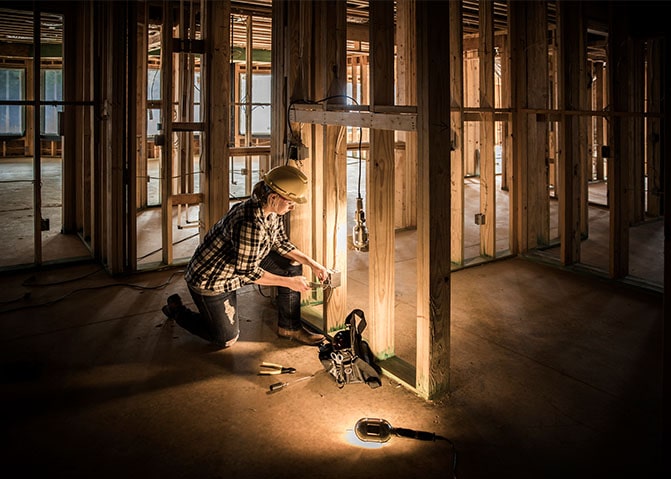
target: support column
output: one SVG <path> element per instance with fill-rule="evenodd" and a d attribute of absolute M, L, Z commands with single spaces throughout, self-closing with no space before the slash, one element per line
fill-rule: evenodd
<path fill-rule="evenodd" d="M 375 354 L 382 359 L 394 356 L 395 265 L 394 256 L 394 182 L 395 176 L 394 131 L 388 130 L 372 129 L 370 133 L 370 152 L 367 169 L 367 185 L 368 219 L 370 231 L 369 248 L 369 273 L 370 345 Z M 370 45 L 370 110 L 375 111 L 376 107 L 394 105 L 394 3 L 382 0 L 371 0 L 369 5 Z"/>
<path fill-rule="evenodd" d="M 628 166 L 631 161 L 627 154 L 631 131 L 629 117 L 619 114 L 627 111 L 629 99 L 629 83 L 627 74 L 623 74 L 630 67 L 629 50 L 627 46 L 630 41 L 626 33 L 627 19 L 627 9 L 618 3 L 610 5 L 608 72 L 610 76 L 609 87 L 609 98 L 613 114 L 610 119 L 609 144 L 612 145 L 611 154 L 608 160 L 608 186 L 610 221 L 610 255 L 609 274 L 611 278 L 622 278 L 628 274 L 629 241 L 629 222 L 631 215 L 628 210 L 630 189 L 628 185 Z"/>
<path fill-rule="evenodd" d="M 419 149 L 418 162 L 417 295 L 417 356 L 416 389 L 423 397 L 432 398 L 446 392 L 449 386 L 450 370 L 450 298 L 451 260 L 450 243 L 444 240 L 451 235 L 451 200 L 450 189 L 445 187 L 451 181 L 451 164 L 449 155 L 451 143 L 450 132 L 444 125 L 450 125 L 450 64 L 450 57 L 444 53 L 450 51 L 450 24 L 445 24 L 444 19 L 449 18 L 452 2 L 435 2 L 420 0 L 417 4 L 417 23 L 418 141 Z"/>
<path fill-rule="evenodd" d="M 463 39 L 462 2 L 453 2 L 449 11 L 449 32 L 450 72 L 451 138 L 450 142 L 451 152 L 451 262 L 457 265 L 463 265 L 464 259 L 464 136 L 464 110 Z"/>
<path fill-rule="evenodd" d="M 480 211 L 485 221 L 480 226 L 480 256 L 495 258 L 496 250 L 496 185 L 494 145 L 495 141 L 494 116 L 495 97 L 494 88 L 494 43 L 493 2 L 486 0 L 479 0 L 479 45 L 478 50 L 479 66 L 479 78 L 480 136 Z"/>
<path fill-rule="evenodd" d="M 202 206 L 200 231 L 202 235 L 229 210 L 229 142 L 230 108 L 230 72 L 231 68 L 230 57 L 230 2 L 205 2 L 205 12 L 206 28 L 204 32 L 206 51 L 204 66 L 205 72 L 201 78 L 206 78 L 205 91 L 203 95 L 204 103 L 208 105 L 205 130 L 206 138 L 202 145 L 205 150 L 206 171 L 201 186 L 205 202 Z"/>
<path fill-rule="evenodd" d="M 562 154 L 559 163 L 559 226 L 561 242 L 560 255 L 562 264 L 567 265 L 573 264 L 580 261 L 581 223 L 581 207 L 586 208 L 587 202 L 583 200 L 583 191 L 581 187 L 584 143 L 581 139 L 581 118 L 569 112 L 581 110 L 581 93 L 587 77 L 584 72 L 584 55 L 580 53 L 584 46 L 584 36 L 581 6 L 576 2 L 561 2 L 559 8 L 560 88 L 560 105 L 563 113 L 559 127 Z"/>

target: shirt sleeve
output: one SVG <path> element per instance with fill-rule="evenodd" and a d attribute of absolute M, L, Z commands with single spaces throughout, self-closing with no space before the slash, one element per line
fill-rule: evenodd
<path fill-rule="evenodd" d="M 291 242 L 286 234 L 284 226 L 284 222 L 282 218 L 278 216 L 277 221 L 277 227 L 275 237 L 275 241 L 273 245 L 273 249 L 282 255 L 288 253 L 297 247 Z"/>
<path fill-rule="evenodd" d="M 255 221 L 246 220 L 239 223 L 238 238 L 238 250 L 236 262 L 236 271 L 243 283 L 250 283 L 259 279 L 262 275 L 263 271 L 260 267 L 260 263 L 264 256 L 263 249 L 263 233 L 259 225 Z"/>

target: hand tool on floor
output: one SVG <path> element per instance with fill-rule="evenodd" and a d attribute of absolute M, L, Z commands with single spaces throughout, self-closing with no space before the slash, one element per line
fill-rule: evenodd
<path fill-rule="evenodd" d="M 288 374 L 294 374 L 296 371 L 296 369 L 292 367 L 285 367 L 279 364 L 272 363 L 268 362 L 263 362 L 261 365 L 261 370 L 259 371 L 259 375 L 265 375 Z"/>
<path fill-rule="evenodd" d="M 290 384 L 289 382 L 276 382 L 278 383 L 271 384 L 269 388 L 270 392 L 274 392 L 282 389 L 286 387 Z M 314 377 L 314 373 L 313 375 L 307 376 L 291 381 L 291 383 L 296 383 L 297 382 L 305 380 L 310 379 Z"/>

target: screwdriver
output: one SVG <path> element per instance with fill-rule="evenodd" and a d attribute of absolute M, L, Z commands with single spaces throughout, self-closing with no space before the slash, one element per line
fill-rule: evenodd
<path fill-rule="evenodd" d="M 306 376 L 295 380 L 290 382 L 278 382 L 270 385 L 269 390 L 270 388 L 270 392 L 272 392 L 280 390 L 286 387 L 291 383 L 293 383 L 309 379 L 315 376 L 313 375 L 309 376 Z"/>

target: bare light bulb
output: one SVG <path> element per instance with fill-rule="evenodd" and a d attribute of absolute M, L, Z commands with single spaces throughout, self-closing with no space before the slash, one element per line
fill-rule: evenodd
<path fill-rule="evenodd" d="M 359 251 L 367 251 L 369 242 L 368 237 L 368 230 L 365 223 L 365 214 L 363 208 L 363 200 L 361 197 L 357 197 L 357 202 L 355 216 L 355 220 L 356 224 L 353 228 L 353 246 Z"/>

